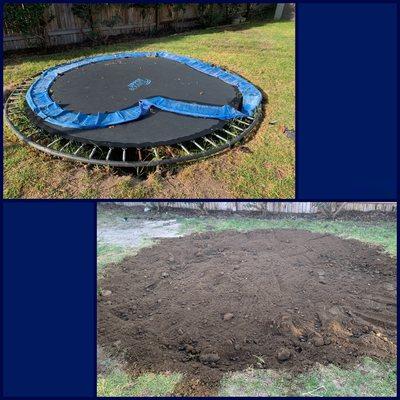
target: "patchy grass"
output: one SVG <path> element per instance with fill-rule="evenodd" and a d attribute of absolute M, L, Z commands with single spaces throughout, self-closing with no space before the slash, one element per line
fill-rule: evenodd
<path fill-rule="evenodd" d="M 135 254 L 135 251 L 130 251 L 130 249 L 123 246 L 121 246 L 110 244 L 98 242 L 97 245 L 97 262 L 98 272 L 101 272 L 105 266 L 111 263 L 116 262 L 122 261 L 126 256 Z"/>
<path fill-rule="evenodd" d="M 303 395 L 311 394 L 318 396 L 330 397 L 335 396 L 347 396 L 356 397 L 371 396 L 375 397 L 396 396 L 396 391 L 397 371 L 395 362 L 388 364 L 366 358 L 354 369 L 347 369 L 339 368 L 333 365 L 326 367 L 321 366 L 314 371 L 306 375 L 298 377 L 295 381 L 300 388 L 303 387 L 301 391 Z"/>
<path fill-rule="evenodd" d="M 181 375 L 176 373 L 168 374 L 160 374 L 148 373 L 142 375 L 137 378 L 133 378 L 129 375 L 119 369 L 114 369 L 111 373 L 105 376 L 99 376 L 97 384 L 97 395 L 101 397 L 119 397 L 138 396 L 142 397 L 151 396 L 166 396 L 171 395 L 177 383 L 179 383 L 182 377 Z"/>
<path fill-rule="evenodd" d="M 200 232 L 214 230 L 227 230 L 231 229 L 236 230 L 273 229 L 302 229 L 315 232 L 328 233 L 344 238 L 351 239 L 356 239 L 371 244 L 381 246 L 389 253 L 394 256 L 396 255 L 397 240 L 396 223 L 392 222 L 383 221 L 379 223 L 372 223 L 353 221 L 344 221 L 316 220 L 297 218 L 270 219 L 240 218 L 235 217 L 227 219 L 217 219 L 204 217 L 202 218 L 186 218 L 181 221 L 182 225 L 182 232 L 189 230 Z"/>
<path fill-rule="evenodd" d="M 246 371 L 227 374 L 220 384 L 219 396 L 272 396 L 281 396 L 286 394 L 287 377 L 284 375 L 272 370 L 265 370 L 249 369 Z"/>
<path fill-rule="evenodd" d="M 366 357 L 361 363 L 352 368 L 341 368 L 331 365 L 326 367 L 320 365 L 310 372 L 295 376 L 270 370 L 265 371 L 250 369 L 244 372 L 230 374 L 222 380 L 219 396 L 314 396 L 325 397 L 344 396 L 355 397 L 378 396 L 383 397 L 396 396 L 396 378 L 397 374 L 396 363 L 383 363 Z"/>
<path fill-rule="evenodd" d="M 117 263 L 121 261 L 126 257 L 135 255 L 139 249 L 152 246 L 158 242 L 158 240 L 154 238 L 143 238 L 138 245 L 133 247 L 127 246 L 121 246 L 104 242 L 98 241 L 97 246 L 97 262 L 98 272 L 100 275 L 106 266 L 112 263 Z"/>
<path fill-rule="evenodd" d="M 24 145 L 6 128 L 4 136 L 4 197 L 9 198 L 205 198 L 239 197 L 256 198 L 294 198 L 294 143 L 281 132 L 283 125 L 294 129 L 295 69 L 295 27 L 293 22 L 256 22 L 234 28 L 215 28 L 166 37 L 90 48 L 82 48 L 49 55 L 14 56 L 6 59 L 4 67 L 4 85 L 17 84 L 24 79 L 49 67 L 80 57 L 109 52 L 128 51 L 147 51 L 164 50 L 197 58 L 229 69 L 242 75 L 264 90 L 268 96 L 267 115 L 254 138 L 246 144 L 252 153 L 242 152 L 239 147 L 225 154 L 202 161 L 170 170 L 163 176 L 153 173 L 143 180 L 138 180 L 129 172 L 98 166 L 87 166 L 47 156 Z M 269 125 L 267 121 L 277 121 L 276 125 Z"/>

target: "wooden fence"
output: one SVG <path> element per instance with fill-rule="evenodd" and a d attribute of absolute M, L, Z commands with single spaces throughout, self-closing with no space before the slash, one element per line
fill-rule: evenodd
<path fill-rule="evenodd" d="M 196 210 L 210 210 L 233 211 L 256 211 L 281 213 L 308 214 L 319 213 L 320 207 L 318 203 L 310 202 L 256 202 L 159 202 L 160 205 L 165 207 L 191 209 Z M 371 211 L 394 212 L 397 210 L 397 203 L 393 202 L 346 202 L 342 210 L 353 211 L 367 212 Z M 115 204 L 128 206 L 149 205 L 150 203 L 140 202 L 120 202 Z M 158 203 L 152 203 L 154 206 Z"/>
<path fill-rule="evenodd" d="M 170 30 L 178 31 L 198 26 L 200 22 L 199 6 L 195 3 L 185 4 L 184 8 L 177 10 L 172 4 L 166 4 L 155 7 L 129 7 L 119 4 L 114 4 L 110 4 L 98 10 L 94 16 L 96 27 L 105 35 L 110 37 L 120 35 L 134 35 L 157 31 Z M 85 41 L 90 30 L 81 19 L 75 16 L 72 11 L 72 3 L 53 3 L 46 12 L 54 17 L 46 28 L 48 46 L 66 45 Z M 3 28 L 3 50 L 6 51 L 23 49 L 35 46 L 35 41 L 32 37 L 24 36 L 17 32 L 13 32 L 6 24 Z M 272 4 L 252 4 L 252 9 L 255 13 L 259 7 L 272 7 Z M 246 4 L 241 4 L 237 11 L 237 15 L 246 13 Z M 223 9 L 215 4 L 212 8 L 212 13 L 222 13 Z M 112 26 L 110 22 L 117 17 L 116 21 Z"/>

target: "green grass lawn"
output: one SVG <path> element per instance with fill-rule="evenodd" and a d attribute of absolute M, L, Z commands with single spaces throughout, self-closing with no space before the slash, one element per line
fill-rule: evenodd
<path fill-rule="evenodd" d="M 283 125 L 294 129 L 295 111 L 295 27 L 293 22 L 258 22 L 245 24 L 237 28 L 215 28 L 165 37 L 90 48 L 84 48 L 47 55 L 12 56 L 4 60 L 4 85 L 17 84 L 26 78 L 52 66 L 80 57 L 103 53 L 125 51 L 147 51 L 164 50 L 197 58 L 229 69 L 243 76 L 264 90 L 268 97 L 266 117 L 252 140 L 246 145 L 252 153 L 243 152 L 238 148 L 213 158 L 170 170 L 161 176 L 153 173 L 141 181 L 128 172 L 99 166 L 88 166 L 54 158 L 21 144 L 15 136 L 6 127 L 4 137 L 4 197 L 9 198 L 161 198 L 225 198 L 229 197 L 248 198 L 294 198 L 294 143 L 281 132 Z"/>
<path fill-rule="evenodd" d="M 317 365 L 312 371 L 294 376 L 279 371 L 250 369 L 246 371 L 227 374 L 220 383 L 220 387 L 214 392 L 208 394 L 223 396 L 386 396 L 395 396 L 397 371 L 395 362 L 383 362 L 364 357 L 358 364 L 342 368 L 332 365 L 327 366 Z M 261 219 L 237 217 L 215 218 L 211 216 L 197 217 L 185 217 L 170 211 L 166 214 L 158 214 L 162 218 L 169 219 L 174 218 L 180 225 L 180 233 L 185 235 L 195 232 L 228 230 L 281 229 L 302 229 L 315 232 L 330 233 L 345 238 L 356 239 L 372 245 L 376 245 L 395 257 L 396 253 L 397 225 L 395 221 L 385 221 L 375 222 L 344 220 L 331 221 L 327 220 L 296 218 Z M 171 395 L 176 390 L 178 383 L 183 381 L 185 376 L 174 374 L 152 375 L 147 374 L 140 377 L 130 376 L 118 366 L 98 376 L 98 394 L 104 396 L 118 396 Z M 107 268 L 108 263 L 121 260 L 121 254 L 131 255 L 144 245 L 141 242 L 136 249 L 113 248 L 113 246 L 102 243 L 98 248 L 98 259 L 101 263 L 102 268 Z M 134 219 L 146 219 L 145 215 L 135 215 L 126 208 L 104 211 L 99 208 L 99 219 L 110 224 L 117 218 L 128 217 Z M 166 388 L 155 393 L 154 386 L 156 378 L 160 380 L 161 387 Z M 146 247 L 152 241 L 146 241 Z"/>

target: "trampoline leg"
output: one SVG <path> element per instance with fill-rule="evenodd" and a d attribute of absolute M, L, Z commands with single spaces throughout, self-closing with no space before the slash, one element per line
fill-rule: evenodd
<path fill-rule="evenodd" d="M 123 162 L 126 162 L 126 150 L 128 149 L 125 148 L 121 149 L 123 150 L 122 159 Z"/>

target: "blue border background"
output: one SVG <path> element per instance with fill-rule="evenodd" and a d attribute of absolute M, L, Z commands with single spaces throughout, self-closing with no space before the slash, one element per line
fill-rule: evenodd
<path fill-rule="evenodd" d="M 397 196 L 397 111 L 398 107 L 397 98 L 398 89 L 397 8 L 396 3 L 323 3 L 300 3 L 297 8 L 297 66 L 296 70 L 297 84 L 297 171 L 296 194 L 298 199 L 316 198 L 322 200 L 371 200 L 376 199 L 395 200 Z"/>
<path fill-rule="evenodd" d="M 95 349 L 96 265 L 95 261 L 96 227 L 95 203 L 83 202 L 50 202 L 6 201 L 3 206 L 3 295 L 3 396 L 32 397 L 49 397 L 72 396 L 89 397 L 95 395 L 96 353 Z"/>

